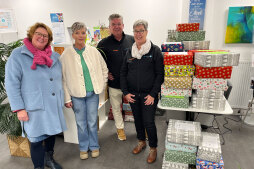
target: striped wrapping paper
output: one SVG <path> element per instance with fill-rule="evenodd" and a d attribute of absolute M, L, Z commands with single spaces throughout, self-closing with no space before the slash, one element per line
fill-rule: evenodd
<path fill-rule="evenodd" d="M 215 163 L 220 163 L 221 157 L 222 156 L 221 152 L 221 148 L 219 134 L 204 132 L 202 132 L 202 140 L 201 144 L 198 148 L 197 158 L 200 159 L 208 161 L 217 162 Z"/>
<path fill-rule="evenodd" d="M 168 125 L 166 140 L 167 138 L 167 142 L 171 142 L 180 144 L 184 144 L 196 146 L 200 146 L 199 145 L 201 141 L 201 129 L 200 124 L 199 122 L 185 121 L 170 119 Z"/>
<path fill-rule="evenodd" d="M 240 53 L 224 52 L 199 52 L 195 54 L 194 61 L 195 64 L 204 67 L 214 67 L 231 66 L 237 66 L 239 63 Z"/>
<path fill-rule="evenodd" d="M 224 96 L 223 97 L 219 99 L 207 98 L 199 98 L 195 95 L 197 94 L 193 94 L 192 98 L 191 107 L 199 109 L 208 110 L 218 110 L 223 111 L 225 110 L 226 100 Z"/>
<path fill-rule="evenodd" d="M 203 90 L 197 89 L 195 93 L 196 93 L 196 97 L 199 98 L 206 98 L 219 99 L 224 97 L 224 91 L 222 90 L 210 90 L 212 89 Z"/>
<path fill-rule="evenodd" d="M 164 65 L 193 65 L 193 53 L 191 52 L 165 52 L 163 53 L 164 57 Z"/>
<path fill-rule="evenodd" d="M 165 76 L 171 76 L 175 77 L 186 76 L 193 76 L 195 71 L 195 66 L 193 65 L 165 65 L 164 68 L 164 72 Z"/>
<path fill-rule="evenodd" d="M 184 51 L 193 50 L 207 50 L 209 49 L 210 41 L 184 41 L 182 42 L 184 47 Z"/>

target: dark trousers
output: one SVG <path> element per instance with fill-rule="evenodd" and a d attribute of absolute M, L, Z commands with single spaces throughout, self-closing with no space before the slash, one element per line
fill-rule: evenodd
<path fill-rule="evenodd" d="M 158 101 L 158 98 L 156 97 L 153 105 L 145 105 L 145 103 L 144 103 L 146 99 L 143 99 L 149 94 L 139 94 L 131 93 L 135 95 L 134 99 L 136 100 L 135 103 L 130 103 L 131 108 L 133 113 L 135 126 L 136 127 L 137 137 L 140 140 L 146 141 L 144 140 L 146 139 L 145 132 L 146 129 L 148 137 L 150 147 L 157 147 L 157 143 L 158 141 L 157 136 L 157 132 L 155 122 L 155 113 Z"/>
<path fill-rule="evenodd" d="M 55 136 L 50 136 L 44 140 L 37 142 L 31 143 L 31 147 L 30 149 L 32 161 L 34 165 L 34 168 L 36 168 L 44 166 L 44 158 L 45 152 L 54 151 L 55 140 Z M 44 141 L 44 146 L 43 144 Z"/>

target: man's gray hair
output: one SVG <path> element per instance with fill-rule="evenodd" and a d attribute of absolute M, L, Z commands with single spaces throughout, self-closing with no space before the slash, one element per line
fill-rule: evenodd
<path fill-rule="evenodd" d="M 123 17 L 119 14 L 111 14 L 108 19 L 109 21 L 109 22 L 114 19 L 121 19 L 121 20 L 123 24 Z"/>
<path fill-rule="evenodd" d="M 136 27 L 140 25 L 143 25 L 145 30 L 149 29 L 148 28 L 148 22 L 142 19 L 138 19 L 140 20 L 135 21 L 133 25 L 133 31 L 135 28 Z"/>
<path fill-rule="evenodd" d="M 86 32 L 87 30 L 87 29 L 86 25 L 82 22 L 77 22 L 73 23 L 73 25 L 71 27 L 72 33 L 74 33 L 76 31 L 84 28 Z"/>

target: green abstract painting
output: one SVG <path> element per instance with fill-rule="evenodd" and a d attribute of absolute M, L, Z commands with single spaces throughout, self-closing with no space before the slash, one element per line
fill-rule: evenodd
<path fill-rule="evenodd" d="M 226 32 L 225 43 L 252 43 L 253 41 L 253 35 L 254 15 L 254 6 L 245 6 L 243 7 L 229 7 L 228 18 L 227 27 Z"/>

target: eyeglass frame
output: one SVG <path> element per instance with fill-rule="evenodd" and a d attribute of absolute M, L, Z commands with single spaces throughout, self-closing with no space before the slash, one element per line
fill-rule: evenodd
<path fill-rule="evenodd" d="M 35 35 L 45 38 L 43 39 L 48 39 L 49 37 L 49 35 L 46 35 L 39 32 L 34 32 L 34 34 L 37 34 Z"/>
<path fill-rule="evenodd" d="M 142 30 L 136 31 L 138 30 L 133 30 L 133 33 L 136 34 L 142 34 L 147 30 Z"/>

